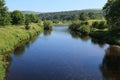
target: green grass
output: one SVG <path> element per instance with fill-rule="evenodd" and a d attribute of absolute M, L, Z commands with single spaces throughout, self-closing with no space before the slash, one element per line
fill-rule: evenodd
<path fill-rule="evenodd" d="M 2 53 L 6 51 L 8 51 L 12 49 L 14 49 L 14 48 L 16 45 L 17 44 L 22 41 L 28 39 L 33 36 L 37 34 L 38 32 L 42 31 L 42 28 L 40 27 L 36 24 L 32 24 L 34 23 L 30 24 L 31 27 L 30 30 L 25 30 L 24 26 L 12 26 L 1 28 L 0 29 L 0 53 Z"/>
<path fill-rule="evenodd" d="M 19 26 L 21 25 L 17 26 L 12 26 L 14 25 L 10 26 L 2 27 L 0 29 L 0 80 L 4 80 L 4 78 L 6 74 L 7 65 L 8 65 L 10 58 L 10 54 L 6 54 L 5 52 L 14 50 L 15 48 L 16 46 L 17 48 L 17 44 L 21 43 L 23 41 L 30 39 L 30 38 L 35 36 L 39 33 L 42 32 L 43 28 L 39 26 L 38 25 L 38 24 L 31 23 L 29 26 L 30 26 L 30 29 L 29 30 L 25 30 L 25 26 Z"/>

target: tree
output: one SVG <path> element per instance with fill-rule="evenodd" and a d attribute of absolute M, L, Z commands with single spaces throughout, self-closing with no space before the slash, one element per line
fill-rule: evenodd
<path fill-rule="evenodd" d="M 16 10 L 12 12 L 11 15 L 12 20 L 12 24 L 19 25 L 21 25 L 25 23 L 25 17 L 23 13 L 22 15 L 22 12 L 18 10 Z"/>
<path fill-rule="evenodd" d="M 2 26 L 9 25 L 11 21 L 10 14 L 9 15 L 8 10 L 6 6 L 5 5 L 5 1 L 4 0 L 0 0 L 0 26 Z"/>
<path fill-rule="evenodd" d="M 89 19 L 89 17 L 87 13 L 84 12 L 80 14 L 80 18 L 79 19 L 84 21 Z"/>
<path fill-rule="evenodd" d="M 119 30 L 120 28 L 120 12 L 119 14 L 120 10 L 120 0 L 108 0 L 108 1 L 104 7 L 103 9 L 105 14 L 105 17 L 106 19 L 110 30 Z"/>
<path fill-rule="evenodd" d="M 44 30 L 52 30 L 52 22 L 50 21 L 44 21 Z"/>

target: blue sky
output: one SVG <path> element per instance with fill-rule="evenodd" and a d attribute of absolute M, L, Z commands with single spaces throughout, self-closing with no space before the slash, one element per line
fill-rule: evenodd
<path fill-rule="evenodd" d="M 51 12 L 62 11 L 77 10 L 85 9 L 98 8 L 102 8 L 107 1 L 108 0 L 5 0 L 6 2 L 7 7 L 8 5 L 9 11 L 18 10 L 28 10 L 32 11 L 45 12 Z"/>

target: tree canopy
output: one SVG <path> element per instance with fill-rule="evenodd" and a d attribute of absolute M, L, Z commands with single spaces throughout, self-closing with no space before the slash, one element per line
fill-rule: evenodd
<path fill-rule="evenodd" d="M 5 5 L 5 1 L 4 0 L 0 0 L 0 26 L 2 26 L 9 25 L 11 20 L 10 16 L 8 12 L 8 9 Z"/>
<path fill-rule="evenodd" d="M 108 0 L 108 1 L 104 7 L 103 9 L 105 13 L 105 17 L 108 23 L 110 31 L 111 30 L 119 30 L 120 28 L 120 12 L 119 14 L 120 10 L 120 0 Z"/>
<path fill-rule="evenodd" d="M 25 16 L 23 15 L 21 11 L 17 10 L 16 10 L 12 12 L 11 15 L 12 20 L 12 24 L 19 25 L 24 24 L 25 20 Z"/>

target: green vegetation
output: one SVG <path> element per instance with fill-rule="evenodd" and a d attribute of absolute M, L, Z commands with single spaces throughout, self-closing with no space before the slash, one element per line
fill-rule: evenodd
<path fill-rule="evenodd" d="M 73 21 L 79 19 L 80 19 L 80 15 L 84 14 L 87 15 L 88 20 L 89 19 L 103 19 L 103 11 L 100 9 L 87 9 L 89 10 L 85 10 L 71 11 L 60 12 L 46 13 L 40 13 L 39 16 L 42 20 L 50 20 L 55 21 L 53 20 L 65 21 L 63 20 L 71 21 L 69 20 Z"/>
<path fill-rule="evenodd" d="M 116 44 L 120 45 L 120 31 L 119 33 L 120 27 L 120 13 L 119 15 L 120 9 L 120 0 L 108 0 L 108 1 L 104 7 L 103 9 L 105 17 L 106 20 L 103 19 L 99 20 L 94 20 L 90 21 L 86 13 L 81 13 L 83 14 L 79 17 L 82 17 L 78 20 L 82 20 L 82 22 L 87 22 L 86 21 L 90 24 L 89 25 L 85 23 L 83 23 L 83 24 L 82 26 L 80 21 L 79 23 L 77 22 L 71 24 L 69 29 L 73 31 L 81 33 L 82 35 L 87 34 L 88 34 L 93 38 L 97 39 L 97 40 L 102 42 L 104 43 L 108 42 L 106 43 L 112 44 Z"/>
<path fill-rule="evenodd" d="M 4 0 L 0 0 L 0 26 L 2 26 L 9 25 L 11 21 L 10 14 L 9 15 L 8 10 L 6 6 L 5 5 L 5 1 Z"/>
<path fill-rule="evenodd" d="M 15 45 L 16 45 L 20 42 L 30 38 L 31 37 L 32 37 L 38 33 L 38 32 L 42 31 L 42 28 L 36 24 L 34 23 L 32 23 L 28 26 L 30 26 L 30 29 L 29 30 L 25 30 L 24 24 L 23 26 L 8 26 L 0 28 L 0 43 L 1 41 L 0 49 L 0 53 L 7 51 L 13 50 Z"/>
<path fill-rule="evenodd" d="M 11 14 L 12 24 L 15 25 L 21 25 L 25 23 L 25 17 L 22 13 L 21 11 L 17 10 L 13 11 Z"/>
<path fill-rule="evenodd" d="M 93 32 L 91 34 L 92 37 L 97 39 L 111 44 L 115 44 L 120 45 L 120 36 L 119 38 L 120 34 L 120 31 L 119 33 L 120 27 L 120 13 L 119 15 L 120 7 L 120 0 L 108 0 L 108 1 L 104 7 L 103 9 L 105 14 L 105 17 L 107 21 L 107 27 L 109 27 L 105 30 L 100 31 L 100 30 Z"/>
<path fill-rule="evenodd" d="M 92 32 L 99 30 L 97 29 L 101 30 L 106 29 L 106 21 L 102 20 L 90 20 L 86 21 L 76 21 L 71 24 L 69 28 L 69 30 L 77 32 L 79 32 L 84 35 L 88 35 Z"/>
<path fill-rule="evenodd" d="M 43 25 L 44 23 L 44 30 L 52 30 L 52 22 L 50 21 L 44 21 Z"/>
<path fill-rule="evenodd" d="M 119 14 L 120 10 L 120 0 L 108 0 L 107 4 L 105 5 L 103 9 L 105 14 L 105 17 L 107 21 L 109 28 L 109 30 L 115 31 L 113 30 L 119 30 L 120 28 L 120 12 Z"/>

